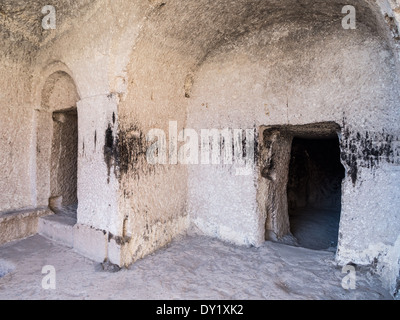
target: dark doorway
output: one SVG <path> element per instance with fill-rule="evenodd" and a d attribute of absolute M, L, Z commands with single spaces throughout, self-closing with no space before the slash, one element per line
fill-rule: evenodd
<path fill-rule="evenodd" d="M 69 212 L 75 216 L 78 202 L 77 195 L 77 169 L 78 147 L 78 124 L 77 109 L 73 109 L 53 112 L 53 131 L 51 155 L 51 167 L 50 182 L 51 196 L 49 205 L 51 209 L 57 213 L 64 212 Z"/>
<path fill-rule="evenodd" d="M 292 143 L 287 190 L 288 206 L 290 226 L 291 232 L 298 242 L 300 246 L 312 249 L 335 249 L 337 245 L 340 215 L 341 209 L 341 182 L 345 175 L 344 169 L 340 161 L 340 150 L 338 138 L 321 139 L 309 139 L 294 137 Z"/>

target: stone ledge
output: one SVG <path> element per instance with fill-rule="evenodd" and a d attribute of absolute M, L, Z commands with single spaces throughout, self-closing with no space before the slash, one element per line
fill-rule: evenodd
<path fill-rule="evenodd" d="M 0 213 L 0 245 L 9 242 L 22 239 L 36 234 L 38 231 L 38 226 L 39 218 L 43 216 L 51 215 L 52 211 L 47 208 L 36 208 L 34 209 L 26 209 L 17 211 L 13 211 L 5 212 Z"/>

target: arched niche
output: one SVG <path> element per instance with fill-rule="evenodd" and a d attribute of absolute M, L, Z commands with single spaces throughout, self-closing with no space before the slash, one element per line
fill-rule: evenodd
<path fill-rule="evenodd" d="M 76 207 L 77 203 L 77 159 L 78 137 L 78 118 L 76 105 L 79 100 L 79 95 L 76 88 L 75 83 L 71 76 L 66 71 L 56 71 L 48 75 L 40 91 L 40 106 L 36 111 L 35 117 L 36 125 L 36 193 L 38 206 L 49 206 L 55 210 L 64 207 L 72 206 Z"/>

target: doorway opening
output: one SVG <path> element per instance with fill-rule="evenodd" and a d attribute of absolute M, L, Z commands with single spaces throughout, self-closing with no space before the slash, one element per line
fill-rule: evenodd
<path fill-rule="evenodd" d="M 49 206 L 54 212 L 68 215 L 76 219 L 76 215 L 78 202 L 77 193 L 77 173 L 78 151 L 78 117 L 76 108 L 52 112 L 53 121 L 53 132 L 51 150 L 50 188 L 51 196 L 49 200 Z"/>
<path fill-rule="evenodd" d="M 338 137 L 316 139 L 301 138 L 295 136 L 292 141 L 288 178 L 287 190 L 288 212 L 289 216 L 290 230 L 300 246 L 318 250 L 335 250 L 337 245 L 341 207 L 341 184 L 346 172 L 340 161 L 340 149 Z"/>
<path fill-rule="evenodd" d="M 263 126 L 260 129 L 259 177 L 257 194 L 260 213 L 265 217 L 265 240 L 273 241 L 320 250 L 331 250 L 337 246 L 341 206 L 341 187 L 342 181 L 345 176 L 345 170 L 341 163 L 339 136 L 342 128 L 336 122 L 320 122 L 311 124 L 297 125 L 285 125 Z"/>

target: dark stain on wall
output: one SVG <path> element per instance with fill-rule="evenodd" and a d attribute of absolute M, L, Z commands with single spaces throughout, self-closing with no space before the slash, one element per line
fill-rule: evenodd
<path fill-rule="evenodd" d="M 254 165 L 257 166 L 259 162 L 260 156 L 259 136 L 259 130 L 258 132 L 257 128 L 254 128 Z"/>
<path fill-rule="evenodd" d="M 114 145 L 113 130 L 112 132 L 111 126 L 112 125 L 108 124 L 108 128 L 106 129 L 105 140 L 105 152 L 106 150 L 108 151 L 112 150 Z"/>
<path fill-rule="evenodd" d="M 139 179 L 141 175 L 153 174 L 157 166 L 147 164 L 146 156 L 149 143 L 146 139 L 146 135 L 136 123 L 126 128 L 120 128 L 115 139 L 112 130 L 112 125 L 109 124 L 105 134 L 105 138 L 104 155 L 108 170 L 110 176 L 111 168 L 114 164 L 115 176 L 121 181 L 122 177 L 127 175 L 135 179 Z M 242 141 L 242 154 L 236 155 L 245 160 L 248 152 L 248 148 L 252 148 L 254 159 L 247 159 L 249 161 L 256 164 L 259 158 L 258 131 L 254 127 L 254 139 L 248 141 L 244 130 L 241 143 Z M 222 136 L 220 143 L 220 150 L 223 150 L 228 142 Z M 232 155 L 235 155 L 235 147 L 232 140 Z"/>
<path fill-rule="evenodd" d="M 95 131 L 94 138 L 94 146 L 96 150 L 97 140 L 97 131 Z"/>
<path fill-rule="evenodd" d="M 126 236 L 123 237 L 114 235 L 112 233 L 108 233 L 108 242 L 112 241 L 110 240 L 115 240 L 116 244 L 121 246 L 129 243 L 131 239 L 130 237 Z"/>
<path fill-rule="evenodd" d="M 394 142 L 399 140 L 398 138 L 391 134 L 386 133 L 384 128 L 381 132 L 374 132 L 368 131 L 362 132 L 352 129 L 344 124 L 342 133 L 341 150 L 342 148 L 341 157 L 342 161 L 347 165 L 348 173 L 351 177 L 354 186 L 356 183 L 360 166 L 361 167 L 371 169 L 378 168 L 380 164 L 384 162 L 393 164 L 399 161 L 398 152 L 395 147 Z"/>
<path fill-rule="evenodd" d="M 115 163 L 116 157 L 116 150 L 114 140 L 113 131 L 110 123 L 108 126 L 105 132 L 104 156 L 104 158 L 107 168 L 108 179 L 107 181 L 109 184 L 110 178 L 111 168 L 116 162 Z"/>
<path fill-rule="evenodd" d="M 258 141 L 259 137 L 258 129 L 253 128 L 253 135 L 250 141 L 248 141 L 246 130 L 243 130 L 242 133 L 241 145 L 237 151 L 236 148 L 235 141 L 233 135 L 231 140 L 232 146 L 232 155 L 234 162 L 237 161 L 244 160 L 249 163 L 246 165 L 257 165 L 258 161 L 260 157 L 260 150 Z M 222 136 L 220 148 L 221 151 L 225 149 L 225 145 L 227 142 Z M 230 131 L 233 133 L 235 130 Z M 239 151 L 241 147 L 241 153 Z"/>
<path fill-rule="evenodd" d="M 242 142 L 241 140 L 242 148 L 242 157 L 245 158 L 246 158 L 247 154 L 247 143 L 248 145 L 247 141 L 247 137 L 245 131 L 242 136 Z"/>
<path fill-rule="evenodd" d="M 126 129 L 122 129 L 118 132 L 117 145 L 117 164 L 119 168 L 120 177 L 127 174 L 132 174 L 135 178 L 139 179 L 140 175 L 139 172 L 146 173 L 150 173 L 153 169 L 154 166 L 150 166 L 146 165 L 146 154 L 148 146 L 145 135 L 138 125 L 132 125 Z"/>

